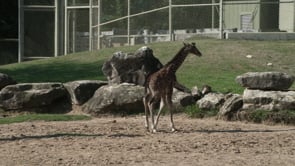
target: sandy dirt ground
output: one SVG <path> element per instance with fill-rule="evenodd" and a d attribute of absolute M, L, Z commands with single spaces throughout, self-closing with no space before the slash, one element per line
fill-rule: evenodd
<path fill-rule="evenodd" d="M 0 125 L 0 165 L 2 166 L 65 165 L 141 165 L 151 166 L 158 165 L 184 166 L 186 165 L 201 166 L 210 165 L 208 166 L 245 165 L 251 166 L 258 165 L 268 165 L 278 166 L 295 165 L 295 126 L 287 126 L 277 125 L 273 126 L 260 124 L 251 124 L 243 122 L 232 122 L 218 121 L 211 119 L 191 119 L 184 115 L 180 114 L 175 116 L 175 122 L 178 132 L 171 133 L 169 127 L 169 120 L 168 116 L 161 117 L 159 125 L 159 132 L 155 134 L 147 133 L 144 127 L 144 117 L 140 116 L 95 118 L 89 121 L 59 122 L 28 122 L 16 124 L 4 125 Z"/>

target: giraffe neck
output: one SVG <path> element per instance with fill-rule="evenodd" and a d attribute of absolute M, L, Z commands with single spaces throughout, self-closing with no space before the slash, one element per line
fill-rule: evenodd
<path fill-rule="evenodd" d="M 174 57 L 174 58 L 167 63 L 164 67 L 168 68 L 173 72 L 175 73 L 182 64 L 187 56 L 188 54 L 188 52 L 184 51 L 185 47 L 183 47 Z"/>

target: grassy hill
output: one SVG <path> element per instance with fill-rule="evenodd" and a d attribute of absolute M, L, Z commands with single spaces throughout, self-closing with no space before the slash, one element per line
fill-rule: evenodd
<path fill-rule="evenodd" d="M 200 87 L 204 84 L 212 86 L 214 91 L 242 93 L 243 89 L 235 81 L 236 76 L 249 71 L 281 71 L 295 76 L 295 41 L 254 41 L 232 40 L 224 40 L 197 38 L 191 38 L 188 42 L 196 41 L 198 49 L 203 53 L 203 57 L 197 57 L 190 55 L 186 60 L 177 73 L 178 81 L 190 88 L 196 85 Z M 136 46 L 102 49 L 98 51 L 78 53 L 60 57 L 42 60 L 38 60 L 17 64 L 13 64 L 0 66 L 0 72 L 8 74 L 19 82 L 66 82 L 76 80 L 91 79 L 106 80 L 106 77 L 102 74 L 101 68 L 104 62 L 111 57 L 113 53 L 118 51 L 129 52 L 134 52 L 143 45 L 136 45 Z M 164 64 L 174 56 L 183 45 L 180 41 L 172 42 L 154 43 L 147 45 L 154 50 L 154 54 Z M 253 59 L 246 58 L 247 55 L 252 55 Z M 273 66 L 267 66 L 267 63 L 273 63 Z M 294 84 L 292 89 L 295 89 Z"/>

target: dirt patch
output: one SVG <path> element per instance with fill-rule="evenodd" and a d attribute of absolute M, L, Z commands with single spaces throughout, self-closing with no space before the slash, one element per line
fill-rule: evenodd
<path fill-rule="evenodd" d="M 144 127 L 144 117 L 140 116 L 134 116 L 122 118 L 112 117 L 96 118 L 90 121 L 60 122 L 30 122 L 6 125 L 0 125 L 0 165 L 67 165 L 203 165 L 247 165 L 251 166 L 256 165 L 294 165 L 295 161 L 295 126 L 280 126 L 282 125 L 271 126 L 259 124 L 249 124 L 241 122 L 232 122 L 218 121 L 211 119 L 191 119 L 184 115 L 180 114 L 175 116 L 175 123 L 179 131 L 174 133 L 169 132 L 169 119 L 166 115 L 160 119 L 159 128 L 159 132 L 155 134 L 147 133 Z"/>

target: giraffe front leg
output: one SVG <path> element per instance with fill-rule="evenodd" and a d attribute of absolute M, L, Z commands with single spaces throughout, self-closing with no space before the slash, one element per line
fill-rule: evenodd
<path fill-rule="evenodd" d="M 171 100 L 169 101 L 168 102 L 168 103 L 170 114 L 171 130 L 173 132 L 177 131 L 174 124 L 173 117 L 174 108 Z"/>

